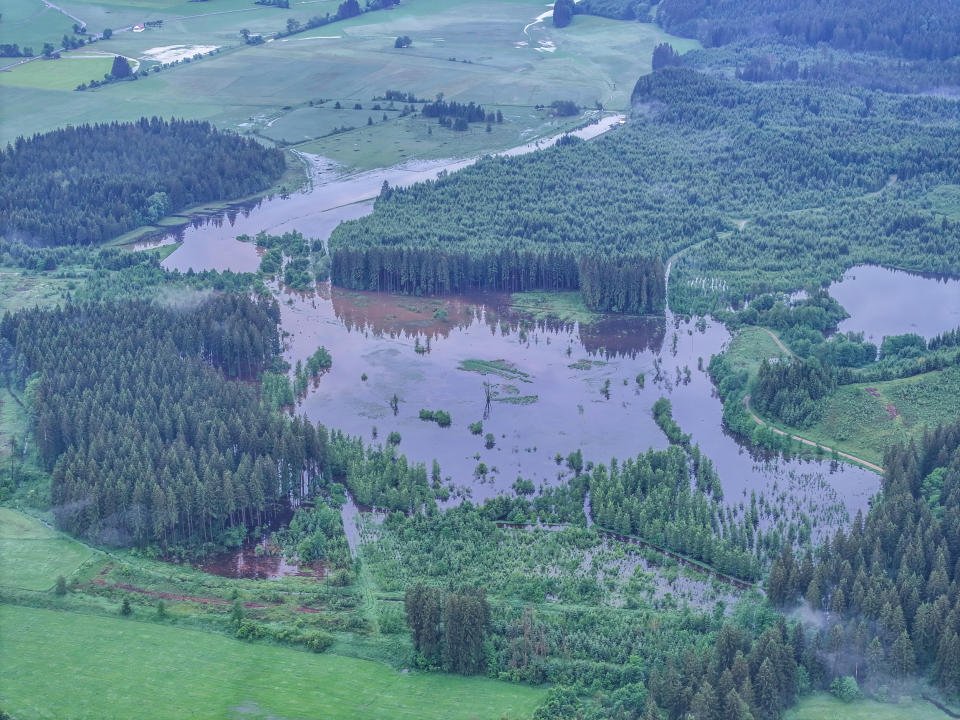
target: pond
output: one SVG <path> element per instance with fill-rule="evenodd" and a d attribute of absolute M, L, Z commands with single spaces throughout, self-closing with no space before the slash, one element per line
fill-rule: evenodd
<path fill-rule="evenodd" d="M 841 322 L 838 329 L 842 332 L 863 332 L 866 339 L 879 345 L 884 336 L 915 333 L 929 339 L 942 332 L 960 327 L 960 278 L 918 274 L 878 266 L 864 265 L 848 269 L 841 281 L 830 285 L 829 292 L 852 316 Z"/>
<path fill-rule="evenodd" d="M 261 579 L 276 579 L 289 576 L 322 578 L 325 574 L 322 565 L 317 567 L 304 567 L 288 562 L 275 548 L 271 553 L 267 548 L 267 543 L 265 539 L 262 543 L 254 546 L 245 546 L 238 550 L 218 554 L 201 563 L 199 567 L 204 572 L 228 578 Z"/>

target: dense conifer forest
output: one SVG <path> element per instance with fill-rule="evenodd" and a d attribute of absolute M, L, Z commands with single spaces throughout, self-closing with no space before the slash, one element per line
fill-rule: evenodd
<path fill-rule="evenodd" d="M 267 189 L 280 177 L 286 165 L 281 151 L 266 148 L 252 140 L 217 130 L 205 122 L 140 118 L 138 122 L 75 126 L 18 140 L 0 153 L 0 231 L 8 240 L 21 239 L 32 244 L 56 245 L 89 244 L 104 241 L 194 204 L 240 198 Z"/>
<path fill-rule="evenodd" d="M 846 0 L 761 0 L 708 2 L 704 0 L 662 0 L 656 19 L 668 32 L 698 39 L 706 46 L 723 45 L 745 37 L 766 35 L 812 45 L 824 43 L 838 49 L 878 52 L 914 59 L 919 58 L 946 60 L 960 53 L 960 8 L 950 0 L 924 0 L 906 5 L 898 1 Z"/>
<path fill-rule="evenodd" d="M 660 265 L 675 251 L 703 242 L 678 265 L 678 282 L 671 282 L 671 302 L 680 312 L 708 311 L 771 289 L 788 290 L 829 280 L 856 262 L 882 262 L 916 270 L 960 272 L 960 224 L 922 209 L 922 196 L 932 185 L 960 180 L 960 142 L 955 103 L 935 98 L 897 97 L 862 90 L 830 91 L 804 86 L 780 86 L 763 90 L 677 68 L 667 68 L 639 80 L 633 94 L 637 115 L 627 126 L 589 144 L 570 144 L 515 158 L 488 158 L 452 176 L 381 195 L 373 215 L 340 225 L 331 238 L 332 279 L 345 287 L 420 293 L 454 292 L 467 289 L 583 289 L 588 308 L 644 313 L 662 307 Z M 758 216 L 739 232 L 725 232 L 733 217 Z M 894 183 L 872 202 L 863 198 Z M 703 277 L 719 281 L 705 286 Z"/>
<path fill-rule="evenodd" d="M 838 531 L 831 541 L 800 553 L 787 545 L 772 567 L 767 582 L 767 593 L 772 603 L 787 610 L 801 603 L 825 619 L 815 643 L 820 655 L 808 670 L 812 679 L 849 675 L 875 689 L 892 681 L 903 681 L 918 673 L 931 678 L 942 691 L 952 696 L 960 692 L 960 604 L 958 589 L 960 522 L 960 423 L 928 431 L 920 444 L 895 447 L 886 455 L 882 496 L 865 517 L 857 516 L 848 532 Z"/>

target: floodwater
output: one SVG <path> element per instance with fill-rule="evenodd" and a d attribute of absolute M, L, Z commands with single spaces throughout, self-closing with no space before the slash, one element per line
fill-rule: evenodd
<path fill-rule="evenodd" d="M 517 477 L 532 479 L 537 486 L 556 485 L 569 477 L 569 471 L 554 459 L 581 448 L 585 459 L 604 463 L 668 445 L 652 417 L 651 407 L 661 395 L 671 399 L 675 419 L 714 464 L 729 504 L 749 503 L 754 490 L 792 519 L 803 511 L 823 527 L 845 521 L 879 489 L 879 476 L 859 468 L 822 461 L 785 460 L 753 456 L 722 428 L 722 408 L 705 369 L 712 354 L 721 352 L 731 336 L 721 324 L 694 318 L 608 316 L 588 325 L 532 322 L 510 310 L 508 296 L 491 294 L 430 299 L 348 291 L 321 284 L 316 294 L 281 293 L 282 325 L 287 334 L 285 356 L 293 364 L 310 356 L 321 344 L 330 351 L 334 365 L 310 389 L 295 411 L 372 443 L 383 443 L 392 430 L 401 433 L 400 451 L 416 463 L 437 460 L 452 492 L 448 504 L 467 498 L 479 501 L 510 490 Z M 308 237 L 326 239 L 339 222 L 368 214 L 384 180 L 399 187 L 467 166 L 475 159 L 417 163 L 345 177 L 324 158 L 305 157 L 313 167 L 312 189 L 283 198 L 274 197 L 206 219 L 158 241 L 183 240 L 183 245 L 163 262 L 167 268 L 248 270 L 256 268 L 256 247 L 235 240 L 236 235 L 298 230 Z M 227 562 L 233 572 L 245 572 L 263 562 L 280 562 L 279 558 L 254 558 L 242 553 Z M 448 411 L 454 420 L 449 428 L 418 419 L 420 409 Z M 501 374 L 485 374 L 460 368 L 467 361 L 499 361 Z M 576 133 L 583 137 L 593 137 L 623 121 L 615 115 Z M 343 515 L 352 549 L 356 545 L 355 509 L 348 506 Z M 508 154 L 521 154 L 551 144 L 552 139 L 512 149 Z M 481 421 L 482 434 L 472 435 L 467 425 Z M 399 401 L 395 412 L 389 401 L 395 394 Z"/>
<path fill-rule="evenodd" d="M 256 547 L 265 548 L 266 543 L 252 547 L 246 546 L 240 550 L 219 554 L 202 563 L 200 567 L 204 572 L 228 578 L 261 579 L 274 579 L 291 576 L 310 577 L 324 577 L 322 568 L 302 568 L 285 560 L 281 554 L 257 554 Z"/>
<path fill-rule="evenodd" d="M 608 463 L 612 457 L 625 459 L 651 448 L 666 448 L 667 440 L 653 420 L 651 406 L 662 395 L 672 400 L 675 419 L 716 465 L 728 503 L 749 502 L 751 489 L 771 500 L 787 492 L 786 513 L 801 510 L 825 524 L 841 521 L 865 506 L 880 485 L 878 475 L 846 464 L 754 457 L 722 429 L 721 406 L 705 369 L 711 355 L 720 352 L 730 336 L 721 324 L 693 319 L 610 316 L 590 326 L 527 322 L 510 310 L 507 296 L 493 294 L 429 299 L 349 291 L 324 285 L 317 295 L 282 294 L 282 324 L 289 334 L 286 358 L 293 363 L 310 355 L 321 344 L 331 352 L 334 363 L 296 409 L 311 419 L 379 444 L 394 430 L 403 437 L 398 449 L 413 461 L 429 463 L 435 458 L 455 491 L 450 503 L 465 497 L 480 501 L 509 490 L 517 477 L 529 478 L 538 486 L 555 485 L 569 477 L 569 471 L 554 459 L 581 448 L 585 460 Z M 467 360 L 500 361 L 508 377 L 459 369 Z M 420 409 L 449 411 L 453 424 L 446 428 L 419 419 Z M 473 436 L 467 425 L 481 420 L 484 433 Z M 488 404 L 484 383 L 490 383 L 493 396 Z M 396 414 L 389 402 L 395 393 L 399 400 Z M 494 446 L 486 447 L 485 434 L 494 435 Z M 485 476 L 476 472 L 480 462 L 488 467 Z M 635 379 L 644 374 L 643 388 Z"/>
<path fill-rule="evenodd" d="M 865 265 L 849 269 L 838 283 L 831 284 L 828 291 L 847 311 L 851 317 L 841 322 L 838 329 L 842 332 L 863 332 L 866 339 L 879 344 L 885 336 L 914 333 L 929 339 L 942 332 L 960 327 L 960 278 L 918 274 L 876 266 Z"/>
<path fill-rule="evenodd" d="M 295 230 L 310 238 L 326 239 L 341 221 L 359 218 L 372 212 L 373 203 L 385 180 L 393 187 L 405 187 L 422 181 L 436 179 L 440 172 L 453 172 L 476 162 L 477 157 L 455 160 L 417 161 L 386 169 L 344 176 L 341 166 L 321 156 L 300 154 L 311 167 L 312 188 L 283 197 L 275 195 L 221 212 L 199 216 L 186 226 L 136 245 L 137 249 L 179 242 L 184 244 L 163 261 L 163 267 L 184 272 L 190 269 L 243 272 L 256 271 L 260 261 L 254 244 L 236 241 L 238 235 L 246 234 L 252 237 L 262 230 L 274 234 Z M 609 115 L 570 134 L 585 139 L 591 139 L 623 123 L 624 115 Z M 558 135 L 518 146 L 496 154 L 515 156 L 552 146 L 562 135 Z"/>

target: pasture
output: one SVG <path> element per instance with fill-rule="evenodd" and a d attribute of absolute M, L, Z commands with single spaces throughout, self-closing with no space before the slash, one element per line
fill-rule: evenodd
<path fill-rule="evenodd" d="M 293 3 L 290 10 L 256 6 L 240 0 L 212 0 L 202 3 L 156 0 L 117 3 L 77 1 L 64 6 L 94 29 L 117 28 L 145 20 L 163 20 L 163 25 L 140 33 L 114 31 L 112 39 L 95 43 L 95 49 L 139 59 L 146 70 L 157 66 L 158 49 L 181 45 L 219 48 L 217 55 L 151 72 L 135 82 L 116 83 L 92 91 L 74 92 L 71 88 L 98 75 L 68 82 L 52 79 L 61 65 L 38 61 L 23 82 L 3 82 L 4 103 L 0 116 L 0 142 L 71 123 L 134 119 L 146 114 L 210 120 L 221 127 L 297 142 L 318 137 L 345 123 L 358 128 L 353 137 L 337 136 L 313 143 L 306 151 L 328 153 L 340 162 L 365 168 L 386 165 L 412 158 L 483 153 L 568 127 L 532 107 L 567 98 L 586 108 L 626 109 L 635 80 L 649 70 L 653 46 L 668 37 L 654 25 L 578 16 L 570 26 L 557 30 L 547 21 L 527 27 L 543 10 L 543 3 L 532 0 L 483 0 L 479 5 L 465 0 L 406 0 L 396 9 L 369 13 L 285 38 L 271 38 L 290 19 L 302 21 L 335 9 L 336 2 Z M 431 99 L 442 92 L 446 99 L 503 108 L 506 122 L 487 133 L 482 125 L 465 134 L 427 132 L 427 122 L 392 118 L 385 126 L 379 113 L 371 130 L 366 125 L 372 99 L 391 88 Z M 351 108 L 358 102 L 365 106 L 354 121 L 307 105 L 322 99 Z M 239 34 L 243 28 L 268 38 L 268 43 L 246 47 Z M 402 34 L 412 37 L 413 46 L 395 50 L 393 39 Z M 680 52 L 695 45 L 691 41 L 671 39 Z"/>
<path fill-rule="evenodd" d="M 74 21 L 65 15 L 47 6 L 40 0 L 4 0 L 0 25 L 0 43 L 6 44 L 17 43 L 21 48 L 28 47 L 37 53 L 41 53 L 45 42 L 55 43 L 57 47 L 64 34 L 71 35 Z M 12 62 L 16 62 L 16 58 L 1 58 L 0 66 L 4 66 Z"/>
<path fill-rule="evenodd" d="M 252 644 L 214 634 L 117 617 L 96 616 L 0 605 L 0 623 L 5 629 L 0 645 L 0 706 L 23 720 L 54 717 L 68 719 L 142 716 L 147 707 L 152 718 L 218 718 L 321 717 L 330 719 L 397 718 L 438 719 L 529 718 L 545 690 L 489 680 L 438 674 L 400 673 L 378 663 L 330 655 L 317 655 L 276 646 Z"/>
<path fill-rule="evenodd" d="M 30 87 L 60 91 L 72 91 L 82 83 L 88 83 L 92 80 L 103 80 L 104 74 L 109 73 L 113 62 L 113 56 L 80 51 L 78 54 L 66 54 L 59 60 L 38 60 L 16 66 L 12 70 L 0 73 L 0 85 Z"/>
<path fill-rule="evenodd" d="M 797 705 L 784 715 L 784 720 L 822 720 L 826 718 L 842 718 L 846 720 L 900 720 L 907 718 L 914 720 L 941 720 L 947 716 L 931 704 L 916 698 L 905 698 L 902 703 L 881 703 L 873 700 L 863 699 L 847 704 L 826 693 L 813 693 L 802 698 Z"/>
<path fill-rule="evenodd" d="M 14 589 L 38 591 L 48 590 L 54 586 L 57 576 L 62 575 L 68 577 L 95 554 L 90 548 L 72 540 L 30 517 L 9 508 L 0 508 L 0 559 L 0 587 Z"/>

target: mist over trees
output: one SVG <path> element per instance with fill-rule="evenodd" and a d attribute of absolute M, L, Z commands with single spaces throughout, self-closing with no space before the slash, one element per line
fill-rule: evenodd
<path fill-rule="evenodd" d="M 896 446 L 884 456 L 885 471 L 880 502 L 874 503 L 865 518 L 858 514 L 848 532 L 841 530 L 818 548 L 793 548 L 787 545 L 772 565 L 766 585 L 768 597 L 775 605 L 788 609 L 800 602 L 826 618 L 816 640 L 817 662 L 809 667 L 811 678 L 822 682 L 833 676 L 849 675 L 874 689 L 889 683 L 909 681 L 915 673 L 931 680 L 946 696 L 960 695 L 960 575 L 960 422 L 926 432 L 921 442 Z"/>

